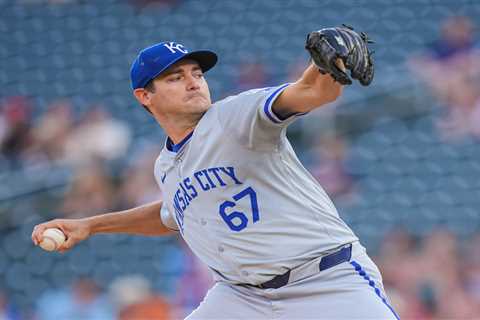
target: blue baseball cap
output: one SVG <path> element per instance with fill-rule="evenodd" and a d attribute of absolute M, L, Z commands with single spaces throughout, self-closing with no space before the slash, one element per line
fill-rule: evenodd
<path fill-rule="evenodd" d="M 143 88 L 147 85 L 147 83 L 158 76 L 169 67 L 176 62 L 182 59 L 188 58 L 197 61 L 203 72 L 205 72 L 212 68 L 216 63 L 218 58 L 214 52 L 207 50 L 199 50 L 190 52 L 186 47 L 181 44 L 174 42 L 162 42 L 143 49 L 138 55 L 132 64 L 130 72 L 132 89 Z"/>

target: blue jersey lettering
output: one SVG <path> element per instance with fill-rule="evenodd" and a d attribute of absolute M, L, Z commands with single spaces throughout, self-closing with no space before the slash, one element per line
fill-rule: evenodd
<path fill-rule="evenodd" d="M 190 195 L 191 199 L 193 199 L 197 197 L 198 193 L 194 187 L 191 183 L 190 178 L 188 177 L 183 180 L 183 184 L 185 185 L 186 189 L 190 191 Z"/>
<path fill-rule="evenodd" d="M 206 177 L 211 187 L 212 188 L 216 188 L 216 186 L 210 177 L 208 173 L 207 169 L 203 169 L 202 171 L 203 173 Z"/>
<path fill-rule="evenodd" d="M 235 175 L 234 168 L 232 167 L 220 167 L 219 169 L 221 170 L 231 178 L 232 178 L 237 185 L 242 184 L 242 183 Z"/>
<path fill-rule="evenodd" d="M 220 168 L 215 167 L 213 168 L 209 168 L 208 171 L 213 173 L 215 176 L 217 180 L 220 184 L 222 186 L 226 186 L 226 183 L 223 181 L 218 173 L 219 170 L 220 172 Z"/>
<path fill-rule="evenodd" d="M 181 189 L 186 203 L 186 206 L 190 205 L 189 204 L 192 199 L 188 194 L 185 188 L 182 183 L 179 183 Z"/>
<path fill-rule="evenodd" d="M 194 173 L 194 176 L 197 181 L 202 189 L 202 190 L 207 191 L 210 189 L 210 185 L 208 184 L 204 184 L 201 179 L 200 177 L 203 175 L 202 171 L 198 171 Z"/>

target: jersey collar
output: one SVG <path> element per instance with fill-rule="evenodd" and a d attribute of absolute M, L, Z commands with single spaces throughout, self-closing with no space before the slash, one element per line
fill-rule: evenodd
<path fill-rule="evenodd" d="M 183 140 L 176 144 L 173 144 L 172 140 L 168 137 L 167 136 L 166 146 L 167 150 L 176 153 L 189 141 L 192 136 L 194 131 L 193 131 L 187 135 Z"/>

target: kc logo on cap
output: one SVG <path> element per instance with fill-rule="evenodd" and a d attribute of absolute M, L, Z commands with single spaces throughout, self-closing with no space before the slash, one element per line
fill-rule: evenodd
<path fill-rule="evenodd" d="M 168 42 L 163 45 L 173 53 L 176 53 L 177 50 L 184 54 L 188 53 L 188 51 L 182 44 L 178 44 L 173 42 Z"/>
<path fill-rule="evenodd" d="M 167 42 L 162 42 L 146 48 L 141 51 L 133 62 L 130 71 L 132 89 L 143 88 L 152 80 L 160 75 L 164 71 L 172 65 L 182 59 L 188 58 L 197 62 L 204 73 L 215 65 L 217 61 L 217 56 L 214 52 L 207 50 L 200 50 L 191 52 L 183 45 L 179 43 L 169 41 Z"/>

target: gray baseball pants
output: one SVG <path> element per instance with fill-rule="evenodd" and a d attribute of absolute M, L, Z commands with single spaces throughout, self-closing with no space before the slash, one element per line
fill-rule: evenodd
<path fill-rule="evenodd" d="M 350 261 L 339 264 L 329 269 L 316 273 L 312 272 L 312 266 L 318 266 L 319 259 L 293 270 L 289 283 L 279 289 L 261 289 L 256 287 L 243 285 L 234 285 L 223 282 L 217 282 L 209 291 L 201 304 L 185 319 L 189 320 L 212 319 L 357 319 L 399 319 L 387 298 L 384 290 L 380 273 L 376 266 L 366 253 L 365 248 L 357 242 L 352 245 L 352 256 Z"/>

